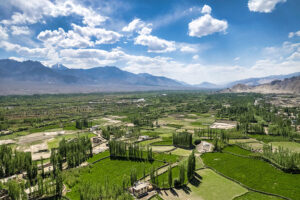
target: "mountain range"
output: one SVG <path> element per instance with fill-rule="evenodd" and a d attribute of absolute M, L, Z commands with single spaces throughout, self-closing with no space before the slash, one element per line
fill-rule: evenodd
<path fill-rule="evenodd" d="M 296 76 L 300 76 L 300 72 L 291 74 L 283 75 L 270 76 L 258 78 L 252 78 L 236 81 L 221 85 L 206 82 L 196 85 L 192 85 L 172 79 L 161 76 L 156 76 L 145 73 L 136 74 L 126 71 L 125 71 L 113 66 L 97 67 L 86 69 L 71 69 L 61 64 L 55 64 L 50 68 L 37 61 L 32 61 L 30 60 L 21 62 L 10 59 L 0 59 L 0 95 L 21 94 L 54 93 L 78 93 L 132 91 L 163 90 L 197 90 L 201 89 L 220 90 L 229 92 L 242 91 L 252 91 L 257 86 L 264 85 L 258 88 L 267 87 L 270 82 L 274 85 L 273 81 L 282 80 Z M 226 88 L 230 88 L 232 89 L 223 90 Z M 260 92 L 259 88 L 255 90 Z"/>
<path fill-rule="evenodd" d="M 145 73 L 136 74 L 122 70 L 113 66 L 98 67 L 87 69 L 70 69 L 61 64 L 55 64 L 50 68 L 37 61 L 32 61 L 30 60 L 21 62 L 9 59 L 0 59 L 0 95 L 15 94 L 53 93 L 94 92 L 119 91 L 159 90 L 164 89 L 180 89 L 189 87 L 187 84 L 168 78 L 161 76 L 156 76 Z"/>

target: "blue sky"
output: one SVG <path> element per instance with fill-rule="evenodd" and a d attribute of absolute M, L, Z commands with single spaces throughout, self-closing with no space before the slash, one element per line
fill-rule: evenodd
<path fill-rule="evenodd" d="M 70 68 L 89 68 L 99 66 L 115 66 L 134 73 L 150 73 L 156 75 L 169 77 L 192 84 L 196 84 L 206 81 L 217 83 L 222 83 L 245 78 L 279 74 L 285 74 L 300 71 L 300 2 L 296 0 L 163 0 L 104 0 L 100 1 L 88 0 L 41 0 L 37 1 L 19 0 L 5 0 L 0 2 L 0 58 L 10 58 L 18 60 L 38 60 L 49 67 L 56 63 L 61 63 Z"/>

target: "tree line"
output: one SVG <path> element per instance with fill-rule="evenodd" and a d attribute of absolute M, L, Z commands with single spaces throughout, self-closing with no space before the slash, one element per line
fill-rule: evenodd
<path fill-rule="evenodd" d="M 146 159 L 151 162 L 154 160 L 153 155 L 152 148 L 147 147 L 146 152 L 137 144 L 128 144 L 124 142 L 120 141 L 112 140 L 110 142 L 109 140 L 109 145 L 110 157 L 114 159 L 120 159 L 138 160 L 142 160 Z M 146 153 L 146 155 L 143 154 Z"/>

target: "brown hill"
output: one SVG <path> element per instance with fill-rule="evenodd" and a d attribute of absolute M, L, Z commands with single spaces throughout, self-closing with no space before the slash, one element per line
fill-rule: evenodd
<path fill-rule="evenodd" d="M 243 84 L 239 84 L 235 85 L 231 88 L 227 88 L 227 89 L 220 91 L 223 93 L 244 93 L 242 92 L 251 93 L 263 93 L 265 94 L 270 93 L 283 94 L 287 93 L 292 94 L 300 94 L 300 76 L 295 76 L 297 77 L 288 78 L 281 81 L 282 80 L 277 80 L 270 82 L 272 83 L 257 85 L 259 86 L 248 86 Z"/>

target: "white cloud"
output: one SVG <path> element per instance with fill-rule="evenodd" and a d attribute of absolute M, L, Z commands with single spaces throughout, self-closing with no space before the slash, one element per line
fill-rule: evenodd
<path fill-rule="evenodd" d="M 70 31 L 66 32 L 61 28 L 57 30 L 51 31 L 52 30 L 47 30 L 40 32 L 37 38 L 45 43 L 46 45 L 49 44 L 53 46 L 56 46 L 64 48 L 74 47 L 79 48 L 93 47 L 96 44 L 112 44 L 118 41 L 122 36 L 122 35 L 116 32 L 103 29 L 104 28 L 99 28 L 87 26 L 83 27 L 79 26 L 75 24 L 72 24 L 73 30 L 68 30 Z M 95 42 L 91 41 L 92 36 L 96 38 Z"/>
<path fill-rule="evenodd" d="M 29 35 L 30 33 L 30 31 L 28 27 L 26 26 L 12 26 L 10 27 L 12 32 L 10 32 L 14 35 Z"/>
<path fill-rule="evenodd" d="M 234 61 L 239 61 L 240 59 L 240 57 L 236 57 L 235 56 Z"/>
<path fill-rule="evenodd" d="M 118 33 L 113 31 L 107 30 L 103 28 L 89 27 L 90 26 L 83 27 L 73 24 L 72 25 L 74 32 L 78 33 L 84 37 L 93 37 L 97 38 L 96 42 L 94 43 L 99 44 L 112 44 L 118 41 L 122 36 L 122 35 Z"/>
<path fill-rule="evenodd" d="M 6 50 L 7 51 L 12 51 L 16 52 L 21 55 L 23 56 L 36 57 L 47 57 L 48 49 L 44 48 L 30 48 L 21 46 L 17 44 L 9 43 L 11 42 L 1 41 L 0 44 L 0 48 L 2 48 Z"/>
<path fill-rule="evenodd" d="M 175 43 L 174 41 L 170 41 L 163 39 L 159 38 L 156 36 L 151 35 L 152 29 L 152 25 L 153 24 L 149 23 L 148 24 L 137 18 L 136 18 L 127 25 L 127 26 L 123 27 L 122 31 L 131 33 L 134 32 L 138 33 L 138 36 L 134 38 L 134 44 L 138 45 L 147 46 L 148 48 L 148 52 L 161 53 L 169 52 L 174 51 L 176 50 Z"/>
<path fill-rule="evenodd" d="M 194 55 L 192 58 L 195 60 L 198 60 L 199 58 L 199 56 L 198 55 Z"/>
<path fill-rule="evenodd" d="M 140 30 L 144 27 L 146 26 L 145 22 L 141 21 L 141 20 L 137 18 L 133 20 L 127 25 L 128 26 L 123 27 L 122 31 L 127 32 L 133 32 L 139 30 Z"/>
<path fill-rule="evenodd" d="M 283 3 L 287 1 L 285 0 L 249 0 L 248 3 L 248 7 L 250 11 L 257 12 L 269 13 L 273 11 L 278 3 Z"/>
<path fill-rule="evenodd" d="M 291 38 L 295 36 L 296 36 L 300 37 L 300 30 L 295 32 L 290 32 L 288 35 L 289 38 Z"/>
<path fill-rule="evenodd" d="M 147 34 L 142 34 L 135 38 L 134 44 L 138 44 L 140 45 L 147 46 L 148 48 L 148 52 L 161 53 L 174 51 L 176 50 L 174 41 L 169 41 L 162 39 L 158 38 L 158 37 Z"/>
<path fill-rule="evenodd" d="M 75 47 L 79 48 L 83 48 L 91 46 L 94 46 L 94 44 L 88 37 L 84 37 L 79 34 L 74 32 L 75 31 L 70 30 L 66 33 L 62 28 L 58 28 L 60 29 L 52 31 L 50 30 L 41 31 L 37 37 L 39 40 L 43 41 L 46 46 L 50 45 L 64 48 Z"/>
<path fill-rule="evenodd" d="M 181 52 L 190 53 L 194 53 L 198 52 L 198 49 L 195 47 L 191 45 L 183 45 L 180 49 Z"/>
<path fill-rule="evenodd" d="M 201 11 L 202 14 L 210 14 L 212 9 L 211 8 L 210 6 L 206 5 L 204 5 Z"/>
<path fill-rule="evenodd" d="M 0 38 L 5 39 L 9 38 L 8 37 L 7 30 L 4 26 L 3 28 L 0 24 Z"/>
<path fill-rule="evenodd" d="M 19 57 L 9 57 L 8 59 L 14 60 L 20 62 L 22 62 L 26 60 L 25 58 Z"/>
<path fill-rule="evenodd" d="M 189 36 L 200 37 L 198 38 L 212 34 L 216 32 L 221 32 L 225 33 L 227 28 L 228 28 L 228 25 L 226 20 L 219 20 L 214 18 L 210 15 L 209 14 L 205 14 L 205 15 L 198 18 L 194 20 L 189 23 Z"/>
<path fill-rule="evenodd" d="M 95 26 L 100 24 L 108 18 L 99 14 L 92 9 L 86 7 L 82 5 L 77 2 L 76 3 L 71 0 L 64 1 L 62 0 L 57 0 L 53 2 L 48 0 L 29 1 L 19 0 L 10 0 L 9 5 L 18 9 L 21 12 L 14 12 L 10 19 L 2 20 L 1 22 L 6 25 L 19 24 L 33 24 L 38 22 L 42 22 L 44 17 L 50 17 L 67 16 L 73 14 L 75 14 L 83 17 L 83 23 L 91 26 Z"/>

